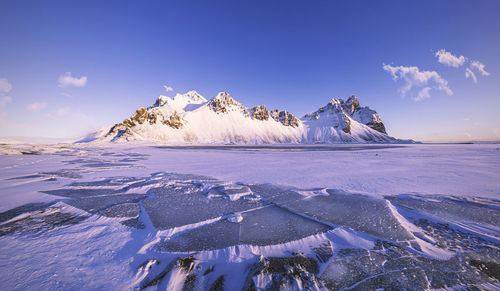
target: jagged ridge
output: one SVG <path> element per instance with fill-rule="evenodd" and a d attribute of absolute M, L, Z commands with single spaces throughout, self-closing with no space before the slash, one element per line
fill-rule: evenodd
<path fill-rule="evenodd" d="M 183 94 L 178 94 L 172 98 L 165 96 L 159 96 L 153 106 L 140 108 L 129 118 L 113 126 L 101 140 L 110 141 L 147 140 L 165 143 L 236 143 L 249 144 L 272 143 L 326 143 L 359 142 L 394 142 L 399 141 L 387 135 L 385 126 L 377 112 L 367 107 L 361 107 L 358 99 L 352 94 L 347 100 L 337 99 L 332 99 L 329 103 L 299 119 L 286 110 L 268 110 L 266 106 L 262 105 L 249 108 L 238 102 L 228 92 L 222 92 L 208 101 L 194 90 Z"/>

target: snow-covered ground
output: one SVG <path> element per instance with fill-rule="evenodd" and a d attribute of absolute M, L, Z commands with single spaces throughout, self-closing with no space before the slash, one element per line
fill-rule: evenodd
<path fill-rule="evenodd" d="M 298 289 L 375 289 L 379 288 L 412 289 L 447 288 L 460 285 L 499 289 L 500 262 L 500 145 L 433 145 L 429 144 L 393 145 L 192 146 L 166 147 L 141 144 L 119 144 L 108 146 L 82 145 L 54 145 L 50 146 L 0 145 L 0 165 L 0 269 L 2 290 L 56 289 L 205 289 L 222 287 L 227 290 L 271 288 Z"/>

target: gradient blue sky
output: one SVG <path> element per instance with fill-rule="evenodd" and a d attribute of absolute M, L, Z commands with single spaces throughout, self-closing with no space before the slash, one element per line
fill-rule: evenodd
<path fill-rule="evenodd" d="M 151 105 L 160 93 L 169 96 L 194 89 L 208 99 L 225 90 L 246 106 L 264 105 L 286 109 L 299 116 L 316 109 L 334 97 L 345 98 L 352 94 L 358 95 L 361 103 L 378 110 L 391 136 L 429 141 L 500 140 L 500 1 L 67 1 L 41 1 L 1 0 L 0 8 L 0 137 L 11 136 L 73 138 L 105 125 L 111 125 L 126 118 L 138 107 Z M 392 66 L 417 67 L 420 73 L 426 71 L 434 77 L 422 83 L 412 79 L 411 89 L 404 98 L 399 90 L 406 84 L 404 79 L 394 80 L 389 72 L 383 69 L 384 63 Z M 443 48 L 457 57 L 464 56 L 465 61 L 457 68 L 440 63 L 434 53 Z M 67 72 L 74 78 L 86 77 L 88 82 L 60 87 L 58 79 Z M 417 102 L 413 98 L 425 87 L 430 87 L 429 98 Z M 470 65 L 479 60 L 490 75 L 484 76 Z M 436 74 L 454 94 L 437 89 Z M 478 83 L 465 76 L 466 69 L 473 69 Z M 163 85 L 171 86 L 174 90 L 166 93 Z"/>

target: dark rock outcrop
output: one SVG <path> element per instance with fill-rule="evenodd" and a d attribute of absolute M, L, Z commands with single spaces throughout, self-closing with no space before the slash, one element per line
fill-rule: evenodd
<path fill-rule="evenodd" d="M 277 109 L 271 111 L 271 117 L 275 120 L 282 123 L 282 124 L 286 126 L 297 127 L 299 126 L 300 120 L 297 118 L 292 114 L 285 110 L 286 111 L 281 111 Z"/>
<path fill-rule="evenodd" d="M 287 111 L 281 111 L 277 109 L 272 110 L 268 111 L 265 105 L 261 105 L 252 108 L 249 110 L 251 118 L 257 120 L 268 120 L 271 118 L 278 122 L 282 123 L 285 126 L 297 127 L 301 121 L 292 114 Z"/>
<path fill-rule="evenodd" d="M 335 115 L 338 117 L 333 119 L 337 124 L 333 126 L 337 128 L 339 127 L 346 133 L 351 133 L 351 119 L 361 123 L 375 130 L 384 134 L 387 134 L 385 127 L 377 112 L 367 107 L 361 107 L 358 98 L 352 95 L 346 100 L 333 98 L 327 105 L 321 107 L 316 111 L 305 115 L 304 118 L 313 119 L 311 120 L 319 119 L 323 114 L 330 115 Z"/>
<path fill-rule="evenodd" d="M 360 106 L 358 98 L 352 95 L 345 101 L 341 99 L 340 101 L 344 110 L 349 116 L 357 121 L 362 123 L 368 126 L 373 129 L 382 133 L 387 134 L 385 127 L 382 121 L 376 111 L 371 109 L 368 107 L 362 107 Z"/>
<path fill-rule="evenodd" d="M 175 113 L 173 114 L 167 118 L 166 118 L 161 122 L 164 124 L 176 129 L 182 128 L 183 124 L 182 122 L 182 118 L 177 112 L 173 112 Z"/>
<path fill-rule="evenodd" d="M 269 111 L 267 109 L 265 105 L 261 105 L 252 108 L 249 110 L 251 115 L 252 120 L 253 119 L 260 120 L 268 120 L 270 117 Z"/>
<path fill-rule="evenodd" d="M 348 134 L 351 132 L 351 122 L 348 116 L 344 111 L 341 100 L 336 99 L 332 99 L 329 103 L 319 109 L 304 116 L 304 118 L 315 120 L 319 119 L 323 116 L 330 118 L 334 124 L 333 125 L 334 128 L 340 128 L 344 132 Z"/>
<path fill-rule="evenodd" d="M 359 100 L 353 94 L 347 99 L 332 99 L 325 105 L 299 119 L 288 111 L 276 109 L 270 110 L 264 105 L 247 108 L 226 92 L 220 92 L 212 99 L 208 101 L 195 91 L 191 91 L 184 94 L 178 94 L 174 97 L 159 96 L 153 106 L 139 108 L 128 118 L 112 127 L 105 136 L 112 141 L 137 139 L 142 140 L 162 140 L 174 142 L 201 142 L 200 137 L 205 142 L 243 143 L 282 142 L 330 143 L 343 142 L 393 142 L 395 139 L 387 135 L 385 126 L 377 112 L 367 107 L 361 106 Z M 286 130 L 279 129 L 280 125 L 287 126 Z M 213 127 L 212 122 L 219 125 Z"/>
<path fill-rule="evenodd" d="M 208 105 L 210 109 L 217 113 L 226 113 L 232 109 L 240 110 L 241 112 L 247 116 L 249 115 L 247 109 L 241 104 L 236 101 L 226 92 L 222 92 L 218 94 L 218 95 L 208 102 Z"/>
<path fill-rule="evenodd" d="M 129 118 L 126 119 L 122 122 L 114 125 L 105 136 L 112 136 L 115 138 L 131 136 L 132 134 L 131 129 L 136 126 L 143 124 L 147 121 L 151 126 L 160 122 L 165 125 L 169 126 L 173 128 L 178 129 L 182 128 L 184 124 L 181 116 L 175 111 L 170 115 L 165 115 L 164 113 L 153 108 L 148 109 L 141 107 Z"/>

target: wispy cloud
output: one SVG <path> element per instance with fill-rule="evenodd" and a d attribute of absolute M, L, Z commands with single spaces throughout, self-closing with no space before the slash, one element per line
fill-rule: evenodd
<path fill-rule="evenodd" d="M 463 65 L 467 62 L 469 64 L 467 68 L 465 68 L 465 77 L 472 79 L 474 83 L 478 83 L 478 79 L 476 73 L 477 71 L 483 76 L 488 76 L 491 74 L 485 70 L 485 65 L 478 61 L 472 60 L 469 61 L 469 59 L 463 56 L 458 57 L 449 52 L 444 49 L 441 49 L 435 53 L 435 57 L 437 58 L 439 63 L 449 66 L 457 68 Z"/>
<path fill-rule="evenodd" d="M 466 78 L 472 78 L 473 82 L 476 83 L 477 83 L 477 78 L 475 74 L 470 68 L 466 68 L 465 75 Z"/>
<path fill-rule="evenodd" d="M 491 74 L 485 70 L 485 65 L 478 61 L 471 61 L 468 68 L 466 68 L 465 75 L 466 78 L 471 78 L 475 84 L 478 80 L 475 72 L 474 71 L 478 72 L 483 76 L 488 76 Z"/>
<path fill-rule="evenodd" d="M 445 49 L 441 49 L 435 53 L 435 57 L 438 58 L 438 62 L 445 65 L 457 68 L 465 63 L 466 59 L 464 56 L 457 57 L 450 52 L 446 51 Z"/>
<path fill-rule="evenodd" d="M 43 109 L 47 106 L 47 103 L 45 102 L 36 102 L 29 104 L 26 108 L 28 111 L 35 112 L 39 111 Z"/>
<path fill-rule="evenodd" d="M 88 120 L 92 118 L 88 115 L 83 113 L 76 112 L 78 113 L 73 113 L 72 116 L 73 117 L 75 118 Z"/>
<path fill-rule="evenodd" d="M 60 95 L 67 97 L 72 97 L 72 95 L 66 92 L 61 92 Z"/>
<path fill-rule="evenodd" d="M 12 97 L 8 96 L 6 96 L 2 95 L 1 97 L 0 95 L 0 107 L 6 106 L 8 103 L 12 102 Z"/>
<path fill-rule="evenodd" d="M 164 88 L 166 92 L 174 91 L 173 90 L 173 88 L 167 85 L 163 85 Z"/>
<path fill-rule="evenodd" d="M 79 77 L 81 78 L 73 77 L 71 76 L 71 72 L 66 72 L 65 74 L 60 76 L 58 80 L 59 84 L 58 86 L 62 88 L 72 86 L 78 87 L 82 87 L 86 85 L 87 81 L 87 77 L 85 76 Z"/>
<path fill-rule="evenodd" d="M 419 101 L 430 98 L 431 97 L 429 93 L 431 89 L 430 87 L 424 87 L 419 91 L 417 96 L 413 99 L 416 101 Z"/>
<path fill-rule="evenodd" d="M 59 116 L 64 116 L 68 115 L 71 111 L 71 108 L 67 107 L 61 107 L 63 108 L 59 108 L 56 112 L 55 115 L 61 117 Z"/>
<path fill-rule="evenodd" d="M 490 74 L 489 72 L 485 71 L 485 65 L 478 61 L 472 61 L 470 65 L 471 70 L 472 69 L 475 69 L 481 73 L 481 75 L 485 76 L 489 76 Z"/>
<path fill-rule="evenodd" d="M 66 118 L 74 118 L 79 119 L 90 120 L 92 116 L 89 116 L 86 114 L 76 111 L 69 107 L 65 106 L 66 107 L 61 107 L 56 110 L 57 111 L 47 113 L 43 115 L 46 118 L 54 119 L 63 117 Z"/>
<path fill-rule="evenodd" d="M 452 90 L 448 86 L 448 82 L 444 79 L 435 71 L 421 71 L 417 66 L 394 66 L 383 64 L 383 69 L 391 74 L 394 81 L 403 80 L 405 84 L 397 90 L 401 93 L 402 97 L 406 97 L 407 93 L 411 91 L 419 91 L 412 99 L 416 101 L 420 101 L 431 97 L 430 92 L 431 89 L 442 91 L 449 95 L 453 94 Z"/>
<path fill-rule="evenodd" d="M 49 118 L 62 117 L 66 116 L 71 113 L 71 108 L 69 107 L 60 107 L 60 108 L 55 111 L 56 112 L 48 113 L 44 114 L 44 117 Z"/>
<path fill-rule="evenodd" d="M 0 78 L 0 92 L 5 93 L 11 91 L 12 87 L 13 86 L 9 83 L 8 79 L 4 78 Z"/>

